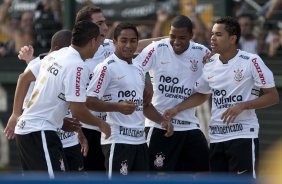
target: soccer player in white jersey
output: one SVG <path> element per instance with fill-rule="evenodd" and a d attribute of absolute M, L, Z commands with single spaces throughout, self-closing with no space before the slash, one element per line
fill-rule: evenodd
<path fill-rule="evenodd" d="M 240 175 L 245 174 L 250 175 L 255 178 L 258 158 L 258 151 L 259 142 L 258 138 L 259 126 L 255 110 L 256 109 L 264 108 L 276 104 L 279 100 L 279 96 L 275 86 L 272 72 L 267 67 L 258 55 L 239 50 L 237 47 L 240 37 L 240 27 L 238 23 L 234 18 L 229 17 L 225 17 L 217 20 L 212 28 L 211 45 L 212 50 L 215 54 L 210 58 L 210 62 L 205 65 L 203 71 L 202 75 L 196 84 L 195 89 L 197 92 L 182 103 L 166 111 L 165 116 L 170 118 L 180 113 L 184 110 L 198 105 L 204 102 L 211 93 L 212 99 L 212 116 L 209 124 L 210 148 L 210 167 L 212 172 L 228 172 Z M 261 90 L 264 94 L 259 94 Z"/>
<path fill-rule="evenodd" d="M 19 119 L 15 129 L 17 146 L 19 150 L 22 166 L 25 171 L 48 171 L 49 178 L 54 178 L 54 171 L 65 171 L 64 161 L 61 142 L 57 134 L 57 129 L 62 127 L 63 119 L 69 107 L 73 116 L 79 120 L 88 122 L 99 127 L 101 131 L 105 133 L 107 138 L 110 134 L 110 128 L 108 124 L 98 118 L 91 115 L 84 103 L 86 99 L 86 85 L 89 72 L 83 61 L 93 56 L 101 43 L 99 28 L 97 25 L 89 21 L 80 21 L 73 27 L 71 46 L 53 52 L 43 59 L 40 70 L 38 80 L 36 81 L 32 96 L 28 103 L 27 107 Z"/>
<path fill-rule="evenodd" d="M 109 56 L 115 51 L 115 47 L 112 41 L 113 40 L 105 39 L 105 35 L 107 35 L 108 29 L 106 24 L 106 20 L 100 8 L 95 6 L 85 6 L 79 10 L 76 16 L 76 21 L 86 20 L 91 21 L 95 23 L 99 26 L 101 36 L 104 40 L 100 47 L 98 49 L 93 58 L 86 60 L 85 62 L 87 66 L 91 72 L 89 76 L 89 82 L 92 77 L 92 72 L 96 66 Z M 89 145 L 88 155 L 83 158 L 84 162 L 84 166 L 86 171 L 105 171 L 105 160 L 104 156 L 102 152 L 100 141 L 101 133 L 98 127 L 83 123 L 82 130 L 86 137 Z M 90 111 L 93 115 L 102 119 L 105 120 L 106 116 L 106 113 L 100 112 Z"/>
<path fill-rule="evenodd" d="M 87 92 L 87 105 L 89 108 L 99 112 L 107 112 L 107 122 L 111 125 L 112 134 L 108 140 L 103 134 L 101 138 L 102 149 L 106 159 L 106 167 L 110 177 L 114 171 L 122 175 L 126 175 L 130 172 L 135 171 L 147 171 L 149 167 L 148 164 L 147 146 L 145 142 L 143 104 L 143 94 L 145 83 L 145 76 L 143 70 L 131 63 L 138 44 L 138 33 L 136 27 L 128 23 L 121 23 L 114 29 L 114 43 L 116 47 L 115 53 L 110 56 L 95 68 L 93 77 L 90 82 Z M 166 127 L 168 137 L 173 133 L 171 124 L 168 122 L 163 122 L 164 118 L 155 110 L 150 106 L 144 107 L 144 114 Z"/>
<path fill-rule="evenodd" d="M 173 107 L 183 101 L 194 93 L 193 87 L 196 81 L 202 75 L 203 58 L 209 50 L 204 46 L 190 40 L 193 36 L 192 29 L 193 25 L 190 19 L 184 15 L 179 15 L 172 20 L 169 34 L 169 38 L 164 39 L 153 43 L 146 47 L 136 58 L 135 64 L 139 65 L 145 72 L 149 71 L 152 80 L 154 92 L 152 103 L 161 114 L 168 108 Z M 195 109 L 193 108 L 184 111 L 173 118 L 171 121 L 174 127 L 174 135 L 168 138 L 162 136 L 164 132 L 163 128 L 153 121 L 146 119 L 147 138 L 147 142 L 149 146 L 150 162 L 150 169 L 156 171 L 177 171 L 204 172 L 209 170 L 208 161 L 208 145 L 204 135 L 201 131 L 199 121 L 195 115 Z"/>
<path fill-rule="evenodd" d="M 84 122 L 82 129 L 88 141 L 89 147 L 88 155 L 84 159 L 84 165 L 86 171 L 102 171 L 106 169 L 104 164 L 105 160 L 104 156 L 102 152 L 100 141 L 101 135 L 100 131 L 98 127 L 89 125 Z M 95 6 L 85 6 L 77 12 L 76 21 L 87 20 L 91 21 L 95 23 L 99 26 L 101 35 L 102 39 L 107 35 L 108 29 L 106 22 L 106 18 L 104 16 L 102 11 L 99 7 Z M 85 64 L 86 63 L 90 71 L 94 70 L 96 66 L 109 56 L 115 51 L 115 46 L 112 40 L 108 39 L 104 39 L 103 44 L 99 48 L 92 59 L 86 60 Z M 150 43 L 153 39 L 148 39 L 144 40 L 139 40 L 137 49 L 140 50 Z M 152 94 L 151 90 L 148 90 L 149 83 L 147 81 L 146 85 L 146 89 L 144 93 L 146 101 L 150 101 Z M 99 112 L 91 111 L 92 114 L 105 120 L 106 116 L 106 112 Z M 92 77 L 92 72 L 89 77 L 89 81 Z"/>
<path fill-rule="evenodd" d="M 4 132 L 8 139 L 13 139 L 15 135 L 14 130 L 16 123 L 17 119 L 21 114 L 22 110 L 26 108 L 32 92 L 36 78 L 37 78 L 40 70 L 41 61 L 48 53 L 40 54 L 36 59 L 31 59 L 33 56 L 33 46 L 23 46 L 28 48 L 22 48 L 19 54 L 19 59 L 25 60 L 28 64 L 24 72 L 20 76 L 16 88 L 17 90 L 15 94 L 13 112 L 4 131 Z M 58 129 L 58 134 L 62 143 L 65 156 L 67 161 L 67 165 L 70 171 L 83 171 L 83 159 L 82 154 L 86 155 L 88 150 L 88 146 L 87 141 L 80 128 L 77 128 L 78 133 L 74 132 L 68 132 Z M 64 47 L 68 47 L 71 43 L 71 39 L 72 33 L 68 30 L 60 30 L 53 35 L 51 41 L 51 47 L 49 53 L 56 50 L 58 50 Z M 67 116 L 71 118 L 69 110 Z M 22 94 L 26 94 L 25 96 Z"/>

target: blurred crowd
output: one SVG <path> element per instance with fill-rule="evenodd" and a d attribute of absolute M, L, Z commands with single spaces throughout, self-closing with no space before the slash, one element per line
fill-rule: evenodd
<path fill-rule="evenodd" d="M 7 0 L 3 0 L 0 9 L 0 32 L 1 36 L 0 43 L 0 56 L 14 55 L 18 53 L 21 47 L 28 45 L 32 45 L 40 50 L 41 48 L 44 49 L 50 48 L 50 44 L 52 35 L 57 31 L 61 29 L 63 25 L 62 19 L 62 15 L 61 0 L 42 0 L 37 2 L 34 7 L 29 10 L 20 12 L 21 13 L 15 13 L 11 10 L 17 1 Z"/>
<path fill-rule="evenodd" d="M 46 51 L 50 46 L 51 36 L 57 31 L 64 27 L 63 18 L 62 0 L 39 0 L 34 8 L 30 10 L 21 12 L 21 15 L 14 15 L 10 8 L 17 1 L 7 0 L 3 0 L 0 9 L 0 57 L 17 54 L 22 46 L 27 45 L 33 45 L 39 51 Z M 232 8 L 231 12 L 227 12 L 232 16 L 237 17 L 241 26 L 241 36 L 239 48 L 249 52 L 272 57 L 282 53 L 282 0 L 233 0 L 231 4 Z M 203 22 L 201 15 L 203 8 L 192 1 L 187 0 L 181 5 L 182 13 L 186 15 L 194 22 L 194 35 L 193 40 L 206 46 L 209 47 L 209 42 L 211 26 L 213 24 L 212 20 L 218 17 L 213 17 L 210 22 Z M 156 20 L 144 21 L 144 23 L 138 25 L 141 39 L 146 38 L 157 37 L 167 35 L 167 31 L 169 27 L 168 23 L 171 19 L 172 13 L 165 8 L 159 8 L 156 12 Z M 112 31 L 120 21 L 111 21 L 109 26 L 111 26 L 107 37 L 112 38 Z M 83 3 L 91 3 L 91 1 L 84 0 Z"/>

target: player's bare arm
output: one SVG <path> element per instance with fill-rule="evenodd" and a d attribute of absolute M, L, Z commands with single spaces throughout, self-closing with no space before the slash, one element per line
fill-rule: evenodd
<path fill-rule="evenodd" d="M 174 107 L 166 110 L 165 111 L 163 115 L 165 119 L 169 121 L 170 120 L 180 112 L 189 108 L 195 107 L 205 102 L 210 96 L 209 94 L 195 93 L 188 98 Z"/>
<path fill-rule="evenodd" d="M 262 88 L 263 94 L 263 95 L 258 98 L 254 100 L 249 101 L 240 103 L 234 106 L 229 108 L 223 113 L 221 118 L 225 123 L 230 124 L 228 123 L 233 123 L 236 118 L 243 110 L 252 109 L 259 109 L 268 107 L 276 104 L 279 103 L 279 95 L 276 88 L 274 87 L 272 88 Z"/>
<path fill-rule="evenodd" d="M 76 118 L 70 118 L 66 117 L 63 119 L 63 123 L 62 130 L 67 132 L 71 132 L 76 131 L 77 133 L 80 129 L 82 125 Z"/>
<path fill-rule="evenodd" d="M 119 112 L 125 115 L 127 115 L 131 114 L 135 111 L 136 105 L 134 102 L 125 100 L 117 103 L 114 103 L 106 102 L 95 97 L 92 97 L 88 96 L 86 102 L 87 107 L 92 110 L 98 112 Z"/>
<path fill-rule="evenodd" d="M 144 106 L 146 106 L 150 104 L 152 100 L 153 94 L 153 88 L 150 78 L 149 74 L 147 74 L 146 73 L 145 86 L 143 94 Z M 148 75 L 148 77 L 146 76 Z"/>
<path fill-rule="evenodd" d="M 135 52 L 136 55 L 140 53 L 143 49 L 154 41 L 158 41 L 162 39 L 166 38 L 169 36 L 165 36 L 163 37 L 159 37 L 153 38 L 143 39 L 138 41 L 138 46 Z"/>
<path fill-rule="evenodd" d="M 14 139 L 15 137 L 14 131 L 17 121 L 17 119 L 21 116 L 22 112 L 22 108 L 24 101 L 24 99 L 26 95 L 31 82 L 36 80 L 35 75 L 34 77 L 33 73 L 29 70 L 23 73 L 19 76 L 16 88 L 15 95 L 14 99 L 13 110 L 12 114 L 9 119 L 6 127 L 4 130 L 4 132 L 5 136 L 9 139 Z"/>
<path fill-rule="evenodd" d="M 156 110 L 154 106 L 150 103 L 149 105 L 145 106 L 144 107 L 143 112 L 146 117 L 151 120 L 161 125 L 162 127 L 162 128 L 166 129 L 167 132 L 165 134 L 166 137 L 169 137 L 173 135 L 173 130 L 174 132 L 173 126 L 171 122 L 172 121 L 166 121 L 160 113 Z"/>
<path fill-rule="evenodd" d="M 70 102 L 70 107 L 73 117 L 76 117 L 79 121 L 86 122 L 89 124 L 99 127 L 100 131 L 104 133 L 106 138 L 108 138 L 111 134 L 111 130 L 109 125 L 105 122 L 99 118 L 96 117 L 92 115 L 86 106 L 85 103 L 81 102 Z"/>

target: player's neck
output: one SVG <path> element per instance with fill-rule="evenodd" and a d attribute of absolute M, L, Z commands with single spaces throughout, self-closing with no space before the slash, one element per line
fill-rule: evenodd
<path fill-rule="evenodd" d="M 229 51 L 221 53 L 220 54 L 219 58 L 223 64 L 227 64 L 229 60 L 230 60 L 236 56 L 239 50 L 238 51 L 235 47 L 235 49 L 230 49 Z"/>
<path fill-rule="evenodd" d="M 85 60 L 90 58 L 89 55 L 88 51 L 85 49 L 84 48 L 73 45 L 71 45 L 79 54 L 82 60 L 85 61 Z"/>
<path fill-rule="evenodd" d="M 115 54 L 119 59 L 124 61 L 128 63 L 128 64 L 132 64 L 132 59 L 134 58 L 126 58 L 124 57 L 120 54 L 116 52 L 115 53 Z"/>

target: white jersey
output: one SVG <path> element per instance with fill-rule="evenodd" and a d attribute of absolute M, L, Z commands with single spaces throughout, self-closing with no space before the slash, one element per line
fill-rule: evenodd
<path fill-rule="evenodd" d="M 86 98 L 86 84 L 88 80 L 89 73 L 88 69 L 77 51 L 71 47 L 67 47 L 51 53 L 44 58 L 41 65 L 39 75 L 32 93 L 32 96 L 28 103 L 27 107 L 20 118 L 15 129 L 15 134 L 26 134 L 37 131 L 46 130 L 50 130 L 57 131 L 57 128 L 62 128 L 63 120 L 67 112 L 69 106 L 69 102 L 85 102 Z"/>
<path fill-rule="evenodd" d="M 134 112 L 129 115 L 125 115 L 119 112 L 107 112 L 107 123 L 109 123 L 111 128 L 111 136 L 107 139 L 104 138 L 104 134 L 102 134 L 101 140 L 101 144 L 121 143 L 130 144 L 140 144 L 145 143 L 144 125 L 143 104 L 143 99 L 144 83 L 145 77 L 143 72 L 137 67 L 133 64 L 128 64 L 127 62 L 120 59 L 114 54 L 112 54 L 102 63 L 98 65 L 94 71 L 94 75 L 87 90 L 87 96 L 91 96 L 96 97 L 99 99 L 105 100 L 111 103 L 117 103 L 121 101 L 128 100 L 136 102 L 136 108 Z"/>
<path fill-rule="evenodd" d="M 212 115 L 209 130 L 210 139 L 211 143 L 226 141 L 239 138 L 258 138 L 259 126 L 257 117 L 255 113 L 255 109 L 245 110 L 238 115 L 233 123 L 226 125 L 221 119 L 222 114 L 229 108 L 239 103 L 256 99 L 259 96 L 260 88 L 271 88 L 275 86 L 273 75 L 258 55 L 245 52 L 245 51 L 238 50 L 237 55 L 225 64 L 222 63 L 219 58 L 219 54 L 215 54 L 211 59 L 211 62 L 206 64 L 203 70 L 203 74 L 199 80 L 196 87 L 195 86 L 197 92 L 206 94 L 211 92 L 212 96 Z"/>
<path fill-rule="evenodd" d="M 189 48 L 183 53 L 179 55 L 175 54 L 168 38 L 153 43 L 146 47 L 136 58 L 135 63 L 139 65 L 146 73 L 148 70 L 152 79 L 154 93 L 152 103 L 159 112 L 162 113 L 167 109 L 171 108 L 185 100 L 194 93 L 193 87 L 196 81 L 202 74 L 203 62 L 202 64 L 203 58 L 208 50 L 205 46 L 190 41 Z M 179 113 L 171 120 L 175 131 L 183 131 L 195 129 L 199 129 L 200 125 L 195 113 L 195 108 L 191 108 Z M 146 119 L 145 123 L 147 127 L 154 127 L 161 128 L 160 125 L 148 119 Z"/>
<path fill-rule="evenodd" d="M 24 100 L 22 109 L 25 109 L 27 106 L 29 100 L 31 96 L 32 91 L 34 87 L 35 82 L 33 82 L 35 81 L 31 82 L 28 90 Z M 34 65 L 38 65 L 39 63 L 39 69 L 40 67 L 40 57 L 36 57 L 35 59 L 31 60 L 27 66 L 24 71 L 25 72 L 31 69 Z M 36 74 L 35 76 L 37 76 Z"/>
<path fill-rule="evenodd" d="M 64 148 L 73 146 L 78 144 L 79 143 L 77 135 L 79 135 L 75 132 L 66 132 L 59 128 L 58 127 L 57 132 L 58 134 L 62 143 L 63 147 Z M 37 61 L 32 60 L 33 63 L 32 66 L 28 67 L 27 68 L 31 70 L 31 71 L 35 77 L 37 80 L 37 78 L 39 74 L 41 63 L 39 57 L 35 59 Z M 23 109 L 27 107 L 26 106 L 31 96 L 31 93 L 34 87 L 34 84 L 29 86 L 28 92 L 30 92 L 30 94 L 27 94 L 26 98 L 25 98 L 27 102 Z M 72 116 L 70 111 L 69 109 L 65 117 L 67 117 L 71 118 Z M 28 99 L 27 97 L 28 95 Z"/>
<path fill-rule="evenodd" d="M 92 73 L 98 64 L 102 63 L 104 60 L 112 54 L 114 53 L 115 49 L 115 47 L 112 40 L 106 39 L 105 39 L 103 43 L 98 49 L 93 58 L 86 60 L 85 62 L 88 68 L 91 72 L 90 76 L 89 77 L 89 82 L 94 74 Z M 93 111 L 89 110 L 92 114 L 93 115 L 100 118 L 105 121 L 106 121 L 106 113 L 104 112 L 97 112 Z M 82 122 L 82 126 L 85 128 L 100 131 L 98 127 L 96 126 L 91 125 L 83 123 Z"/>

